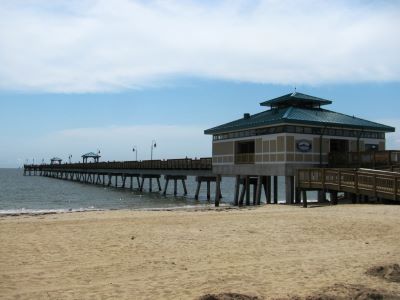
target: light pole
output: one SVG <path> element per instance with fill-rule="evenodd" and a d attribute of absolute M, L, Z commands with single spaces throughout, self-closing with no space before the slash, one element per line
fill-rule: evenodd
<path fill-rule="evenodd" d="M 153 149 L 157 147 L 156 141 L 154 140 L 152 140 L 151 147 L 151 162 L 153 159 Z"/>
<path fill-rule="evenodd" d="M 135 145 L 132 150 L 134 152 L 135 152 L 136 157 L 136 161 L 138 161 L 138 150 L 136 145 Z"/>

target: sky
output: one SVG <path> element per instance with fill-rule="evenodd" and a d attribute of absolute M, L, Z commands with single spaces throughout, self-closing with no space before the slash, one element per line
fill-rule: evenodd
<path fill-rule="evenodd" d="M 152 139 L 157 141 L 154 158 L 203 157 L 211 155 L 211 138 L 204 135 L 204 130 L 239 118 L 246 112 L 255 113 L 263 110 L 259 103 L 295 90 L 334 101 L 329 109 L 379 122 L 399 128 L 400 54 L 400 2 L 387 0 L 339 0 L 335 1 L 299 0 L 208 0 L 204 1 L 150 0 L 0 0 L 0 9 L 0 167 L 17 167 L 28 161 L 40 162 L 57 156 L 66 160 L 70 154 L 74 162 L 87 152 L 100 150 L 103 160 L 135 160 L 132 148 L 136 146 L 139 159 L 150 159 Z M 388 135 L 388 148 L 400 150 L 400 136 L 395 133 Z"/>

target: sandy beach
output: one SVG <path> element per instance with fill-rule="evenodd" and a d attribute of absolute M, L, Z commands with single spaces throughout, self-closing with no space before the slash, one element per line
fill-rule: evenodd
<path fill-rule="evenodd" d="M 369 268 L 392 265 L 400 262 L 400 206 L 366 205 L 341 205 L 305 209 L 291 206 L 266 206 L 255 209 L 226 209 L 206 211 L 120 211 L 69 213 L 51 215 L 6 217 L 0 218 L 0 299 L 197 299 L 208 294 L 236 293 L 266 299 L 304 299 L 309 296 L 330 295 L 337 298 L 319 298 L 324 299 L 348 299 L 358 291 L 368 299 L 368 295 L 378 292 L 391 297 L 386 299 L 400 299 L 400 283 L 365 274 Z"/>

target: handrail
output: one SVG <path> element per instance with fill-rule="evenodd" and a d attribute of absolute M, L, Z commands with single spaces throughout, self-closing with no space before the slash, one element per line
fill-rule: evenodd
<path fill-rule="evenodd" d="M 367 167 L 372 167 L 374 168 L 382 166 L 388 166 L 396 164 L 400 164 L 400 151 L 394 150 L 387 150 L 385 151 L 376 151 L 354 152 L 333 152 L 329 153 L 329 166 L 334 167 L 342 166 Z"/>
<path fill-rule="evenodd" d="M 109 162 L 87 163 L 72 163 L 58 164 L 24 165 L 24 169 L 51 170 L 61 170 L 92 169 L 96 170 L 101 169 L 107 170 L 110 169 L 136 169 L 141 170 L 145 169 L 180 170 L 212 170 L 212 158 L 207 158 L 193 159 L 185 158 L 183 159 L 155 160 L 135 161 L 117 161 Z"/>
<path fill-rule="evenodd" d="M 400 173 L 367 169 L 328 169 L 317 168 L 313 169 L 299 169 L 297 172 L 297 187 L 300 189 L 316 189 L 331 190 L 343 192 L 348 192 L 356 194 L 362 194 L 394 200 L 400 200 L 400 194 L 399 184 L 400 180 Z"/>

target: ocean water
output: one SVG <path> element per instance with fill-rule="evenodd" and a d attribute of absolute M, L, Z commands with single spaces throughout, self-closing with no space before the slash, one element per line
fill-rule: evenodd
<path fill-rule="evenodd" d="M 202 184 L 199 201 L 194 199 L 196 184 L 194 177 L 188 177 L 187 183 L 188 195 L 183 198 L 183 187 L 178 181 L 178 197 L 173 197 L 173 182 L 170 181 L 167 197 L 158 192 L 147 193 L 146 179 L 145 191 L 141 192 L 127 188 L 111 188 L 74 182 L 38 176 L 23 176 L 23 169 L 0 169 L 0 215 L 11 214 L 56 212 L 75 211 L 121 209 L 166 209 L 183 207 L 204 206 L 212 205 L 215 191 L 215 185 L 211 183 L 211 201 L 207 201 L 206 194 L 206 183 Z M 220 202 L 224 205 L 231 205 L 234 197 L 234 178 L 223 177 L 221 188 L 223 198 Z M 279 177 L 279 201 L 284 202 L 284 179 Z M 153 190 L 158 188 L 154 179 Z M 161 186 L 164 187 L 164 180 L 161 178 Z M 134 189 L 137 183 L 134 179 Z M 265 201 L 264 194 L 261 201 Z"/>

